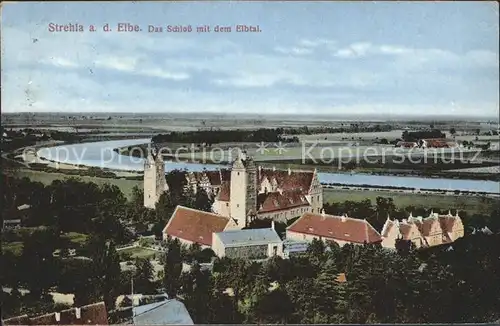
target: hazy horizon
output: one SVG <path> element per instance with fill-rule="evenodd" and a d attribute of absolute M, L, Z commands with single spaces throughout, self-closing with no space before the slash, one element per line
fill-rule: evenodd
<path fill-rule="evenodd" d="M 211 114 L 250 112 L 258 114 L 318 115 L 383 116 L 387 119 L 427 115 L 432 119 L 460 117 L 491 119 L 499 116 L 499 22 L 497 2 L 229 2 L 220 2 L 56 3 L 6 3 L 2 9 L 2 112 L 66 112 L 87 114 L 94 111 L 118 114 L 128 112 Z M 259 25 L 261 33 L 147 33 L 148 25 L 165 27 L 169 25 L 214 25 L 234 26 L 238 24 Z M 114 28 L 119 23 L 139 24 L 144 30 L 136 33 L 102 32 L 105 22 Z M 83 25 L 85 32 L 49 32 L 48 23 Z M 90 23 L 99 31 L 88 32 Z"/>
<path fill-rule="evenodd" d="M 174 112 L 84 112 L 79 113 L 60 111 L 53 112 L 2 112 L 2 116 L 13 115 L 28 115 L 37 116 L 56 115 L 79 116 L 99 116 L 106 117 L 111 116 L 138 117 L 159 117 L 186 118 L 199 120 L 205 118 L 228 118 L 261 119 L 266 119 L 270 120 L 275 119 L 284 119 L 293 120 L 297 118 L 302 118 L 313 121 L 317 119 L 325 119 L 343 121 L 349 120 L 370 121 L 376 120 L 379 121 L 403 120 L 412 121 L 448 121 L 452 120 L 459 121 L 487 121 L 500 123 L 500 116 L 482 117 L 476 117 L 460 115 L 448 115 L 398 114 L 394 115 L 380 114 L 370 114 L 316 113 L 312 114 L 288 113 L 277 114 L 273 113 L 263 114 L 258 113 L 253 114 L 237 112 L 233 113 L 222 113 L 190 112 L 186 113 Z"/>

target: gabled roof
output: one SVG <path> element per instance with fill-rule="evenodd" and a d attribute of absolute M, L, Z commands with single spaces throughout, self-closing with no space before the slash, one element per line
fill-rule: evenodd
<path fill-rule="evenodd" d="M 205 171 L 206 175 L 209 181 L 212 186 L 220 186 L 222 181 L 221 171 Z"/>
<path fill-rule="evenodd" d="M 259 182 L 262 182 L 266 177 L 271 183 L 274 178 L 278 185 L 278 187 L 285 191 L 294 190 L 299 190 L 303 192 L 307 192 L 310 188 L 314 177 L 314 172 L 304 171 L 289 171 L 266 169 L 260 169 L 258 177 Z"/>
<path fill-rule="evenodd" d="M 391 220 L 388 218 L 385 223 L 382 229 L 381 234 L 382 237 L 388 237 L 390 233 L 393 228 L 397 227 L 396 222 Z"/>
<path fill-rule="evenodd" d="M 133 320 L 135 325 L 175 325 L 173 324 L 182 325 L 193 325 L 194 323 L 185 306 L 183 303 L 175 299 L 171 299 L 162 302 L 158 302 L 133 308 Z"/>
<path fill-rule="evenodd" d="M 282 193 L 278 192 L 272 192 L 263 194 L 259 194 L 257 198 L 258 212 L 260 213 L 264 213 L 289 209 L 297 207 L 309 206 L 309 203 L 305 197 L 301 192 L 297 191 L 287 191 Z"/>
<path fill-rule="evenodd" d="M 399 224 L 399 226 L 400 232 L 403 238 L 403 240 L 411 240 L 410 237 L 410 235 L 412 228 L 416 228 L 416 230 L 419 234 L 419 236 L 421 236 L 420 232 L 417 227 L 414 223 L 408 223 L 405 221 L 404 221 Z"/>
<path fill-rule="evenodd" d="M 222 182 L 219 192 L 217 195 L 217 196 L 216 200 L 223 201 L 230 201 L 230 183 L 229 181 L 226 181 Z"/>
<path fill-rule="evenodd" d="M 414 222 L 419 230 L 424 237 L 430 236 L 432 228 L 436 223 L 439 227 L 439 221 L 437 217 L 433 216 L 434 217 L 430 217 L 420 220 L 422 221 L 416 220 Z"/>
<path fill-rule="evenodd" d="M 168 235 L 192 242 L 208 246 L 212 246 L 212 234 L 215 232 L 222 232 L 229 222 L 229 218 L 213 213 L 198 210 L 178 205 L 175 210 L 163 231 Z"/>
<path fill-rule="evenodd" d="M 288 231 L 322 237 L 324 238 L 338 240 L 355 243 L 374 243 L 382 241 L 381 236 L 366 220 L 323 214 L 306 213 L 286 229 Z"/>
<path fill-rule="evenodd" d="M 438 215 L 438 217 L 440 224 L 441 228 L 443 231 L 443 233 L 448 233 L 452 231 L 455 224 L 459 219 L 459 217 L 450 215 L 449 213 L 448 215 Z"/>
<path fill-rule="evenodd" d="M 281 239 L 274 229 L 270 228 L 262 228 L 260 229 L 253 229 L 233 230 L 216 233 L 215 232 L 215 236 L 223 243 L 225 247 L 236 247 L 241 246 L 260 245 L 272 243 L 277 243 L 281 242 Z"/>
<path fill-rule="evenodd" d="M 83 325 L 87 324 L 96 325 L 108 325 L 106 306 L 103 301 L 95 304 L 88 305 L 78 308 L 73 308 L 57 312 L 50 313 L 34 317 L 29 317 L 26 315 L 15 317 L 3 320 L 3 324 L 8 325 Z M 79 309 L 79 316 L 77 316 L 78 313 L 77 309 Z M 58 314 L 58 321 L 55 314 Z"/>

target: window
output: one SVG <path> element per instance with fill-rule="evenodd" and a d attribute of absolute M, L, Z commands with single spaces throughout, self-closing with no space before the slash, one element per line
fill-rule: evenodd
<path fill-rule="evenodd" d="M 273 246 L 273 255 L 276 256 L 277 254 L 277 246 Z"/>
<path fill-rule="evenodd" d="M 238 207 L 236 208 L 239 208 L 239 204 L 235 205 Z"/>
<path fill-rule="evenodd" d="M 240 174 L 240 172 L 237 172 L 238 177 Z"/>
<path fill-rule="evenodd" d="M 318 194 L 317 199 L 318 202 L 320 200 L 320 196 Z"/>
<path fill-rule="evenodd" d="M 226 207 L 229 207 L 229 203 L 226 203 Z"/>

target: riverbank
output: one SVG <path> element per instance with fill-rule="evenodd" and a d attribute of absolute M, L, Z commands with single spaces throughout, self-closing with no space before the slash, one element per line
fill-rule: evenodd
<path fill-rule="evenodd" d="M 310 154 L 307 159 L 300 158 L 304 149 L 284 145 L 283 154 L 276 154 L 274 149 L 267 149 L 260 152 L 254 148 L 256 144 L 240 143 L 225 143 L 217 145 L 217 150 L 203 147 L 188 148 L 186 144 L 178 143 L 173 143 L 168 146 L 168 153 L 163 152 L 164 160 L 189 164 L 201 164 L 230 165 L 231 149 L 244 148 L 254 159 L 257 164 L 267 167 L 275 167 L 279 169 L 316 169 L 320 172 L 329 173 L 359 173 L 368 175 L 433 178 L 494 181 L 500 182 L 500 174 L 493 172 L 500 167 L 498 163 L 489 159 L 476 157 L 479 153 L 484 156 L 482 152 L 465 150 L 459 153 L 444 153 L 440 158 L 430 150 L 411 154 L 407 153 L 389 154 L 382 156 L 372 155 L 368 158 L 364 159 L 350 155 L 352 151 L 365 151 L 377 149 L 381 151 L 387 150 L 394 151 L 398 148 L 385 148 L 374 146 L 364 148 L 335 146 L 334 148 L 339 152 L 337 158 L 325 158 L 321 148 L 315 148 L 316 152 Z M 121 155 L 137 158 L 144 158 L 147 149 L 145 145 L 138 145 L 115 148 L 115 152 Z M 343 150 L 347 150 L 349 155 L 343 157 Z M 494 157 L 499 156 L 500 152 L 494 150 Z M 483 173 L 476 173 L 475 169 L 483 170 Z M 453 160 L 454 155 L 460 155 Z M 309 157 L 323 157 L 314 159 Z"/>

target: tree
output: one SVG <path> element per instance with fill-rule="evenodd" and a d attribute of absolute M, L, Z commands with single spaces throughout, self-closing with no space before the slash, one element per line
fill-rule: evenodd
<path fill-rule="evenodd" d="M 52 228 L 44 230 L 38 230 L 32 233 L 32 235 L 25 240 L 21 257 L 21 269 L 22 273 L 21 278 L 28 287 L 33 298 L 40 298 L 53 285 L 57 278 L 56 267 L 53 256 L 54 250 L 58 247 L 59 237 Z"/>
<path fill-rule="evenodd" d="M 339 272 L 338 266 L 334 262 L 334 261 L 330 259 L 326 261 L 314 283 L 314 288 L 316 295 L 316 299 L 315 304 L 317 313 L 318 313 L 326 318 L 328 323 L 340 323 L 345 322 L 345 316 L 343 316 L 345 307 L 345 298 L 338 295 L 341 294 L 340 285 L 337 279 Z"/>
<path fill-rule="evenodd" d="M 453 136 L 457 133 L 456 132 L 455 128 L 451 128 L 450 131 L 449 131 L 452 136 Z"/>
<path fill-rule="evenodd" d="M 95 280 L 97 296 L 103 299 L 109 309 L 114 309 L 114 298 L 116 297 L 120 282 L 120 260 L 113 241 L 109 241 L 100 236 L 94 236 L 89 241 L 89 250 L 93 262 L 92 267 L 92 273 Z"/>
<path fill-rule="evenodd" d="M 134 292 L 145 294 L 153 294 L 154 290 L 154 287 L 152 283 L 153 277 L 154 277 L 153 272 L 154 272 L 153 267 L 149 259 L 143 259 L 137 259 L 135 262 L 135 271 L 133 276 L 134 282 Z"/>
<path fill-rule="evenodd" d="M 178 239 L 171 240 L 170 237 L 167 241 L 167 245 L 165 257 L 164 270 L 164 278 L 163 282 L 167 295 L 171 298 L 175 298 L 179 292 L 180 282 L 180 278 L 182 271 L 181 246 Z"/>
<path fill-rule="evenodd" d="M 194 204 L 194 208 L 200 210 L 208 212 L 212 212 L 212 207 L 213 201 L 211 201 L 205 190 L 205 189 L 202 188 L 200 186 L 195 195 Z"/>

